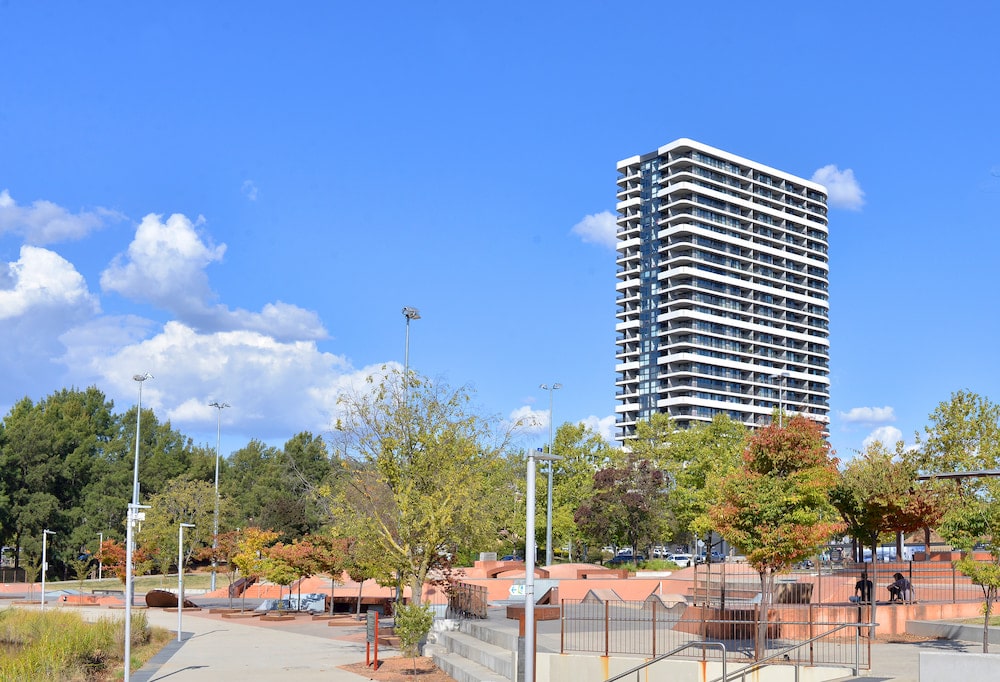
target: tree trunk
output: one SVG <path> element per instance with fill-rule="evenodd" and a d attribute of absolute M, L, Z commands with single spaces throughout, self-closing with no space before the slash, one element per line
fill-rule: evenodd
<path fill-rule="evenodd" d="M 896 536 L 896 561 L 903 561 L 903 534 L 901 531 L 897 531 Z"/>
<path fill-rule="evenodd" d="M 983 644 L 983 654 L 989 653 L 989 625 L 992 608 L 992 602 L 996 595 L 996 588 L 987 588 L 983 587 L 986 599 L 984 611 Z"/>
<path fill-rule="evenodd" d="M 766 654 L 767 648 L 768 617 L 773 594 L 774 573 L 772 568 L 767 568 L 759 573 L 761 584 L 761 601 L 759 607 L 757 632 L 755 640 L 755 660 L 759 660 Z"/>
<path fill-rule="evenodd" d="M 361 609 L 362 593 L 363 581 L 359 581 L 359 589 L 357 598 L 356 611 L 356 615 L 360 617 Z"/>
<path fill-rule="evenodd" d="M 924 526 L 924 546 L 925 544 L 924 559 L 926 561 L 930 561 L 930 552 L 931 530 L 929 526 Z"/>

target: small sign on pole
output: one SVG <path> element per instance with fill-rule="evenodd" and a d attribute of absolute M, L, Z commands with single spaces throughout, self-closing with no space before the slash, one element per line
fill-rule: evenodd
<path fill-rule="evenodd" d="M 373 666 L 374 670 L 378 670 L 380 664 L 378 658 L 378 631 L 379 615 L 377 611 L 371 610 L 366 612 L 366 666 Z M 374 649 L 374 657 L 372 657 L 372 649 Z"/>

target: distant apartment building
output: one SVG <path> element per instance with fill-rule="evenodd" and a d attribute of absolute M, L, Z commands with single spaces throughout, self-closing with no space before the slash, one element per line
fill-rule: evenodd
<path fill-rule="evenodd" d="M 617 227 L 616 421 L 620 438 L 633 437 L 636 424 L 656 413 L 668 413 L 682 429 L 722 413 L 753 428 L 770 423 L 774 409 L 781 406 L 786 414 L 803 414 L 826 425 L 829 421 L 829 335 L 827 195 L 824 186 L 689 139 L 680 139 L 649 153 L 618 162 Z"/>

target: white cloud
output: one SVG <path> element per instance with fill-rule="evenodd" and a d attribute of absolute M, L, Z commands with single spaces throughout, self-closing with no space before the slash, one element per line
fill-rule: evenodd
<path fill-rule="evenodd" d="M 525 434 L 537 434 L 546 433 L 549 425 L 549 413 L 547 409 L 539 410 L 527 405 L 514 409 L 510 414 L 507 420 L 509 424 L 520 424 L 519 431 Z"/>
<path fill-rule="evenodd" d="M 818 169 L 812 176 L 813 181 L 823 185 L 827 188 L 829 206 L 857 211 L 861 209 L 865 202 L 864 198 L 865 194 L 856 178 L 852 169 L 839 170 L 836 165 L 831 164 Z"/>
<path fill-rule="evenodd" d="M 895 421 L 894 407 L 889 406 L 883 407 L 858 407 L 852 408 L 848 413 L 840 412 L 839 416 L 841 420 L 847 423 L 875 424 Z"/>
<path fill-rule="evenodd" d="M 616 440 L 616 419 L 615 415 L 612 415 L 603 417 L 591 416 L 579 421 L 592 431 L 600 435 L 610 444 L 614 445 Z"/>
<path fill-rule="evenodd" d="M 0 319 L 19 317 L 33 310 L 44 310 L 47 317 L 57 312 L 66 315 L 71 319 L 99 311 L 98 301 L 89 291 L 83 277 L 70 263 L 54 252 L 40 248 L 26 245 L 21 247 L 19 260 L 8 264 L 5 273 L 0 273 Z"/>
<path fill-rule="evenodd" d="M 0 392 L 4 400 L 14 401 L 24 396 L 29 387 L 57 386 L 64 381 L 63 368 L 56 360 L 64 350 L 59 335 L 96 314 L 100 310 L 98 300 L 88 290 L 83 278 L 70 263 L 54 252 L 34 246 L 21 246 L 19 260 L 0 267 L 0 366 L 4 380 Z"/>
<path fill-rule="evenodd" d="M 241 193 L 248 198 L 249 201 L 257 201 L 259 190 L 255 183 L 250 179 L 244 181 L 241 187 Z"/>
<path fill-rule="evenodd" d="M 36 201 L 29 206 L 19 206 L 11 196 L 8 190 L 4 189 L 0 194 L 0 233 L 12 233 L 21 235 L 26 243 L 34 245 L 43 245 L 64 241 L 80 239 L 108 222 L 113 222 L 125 219 L 123 215 L 115 211 L 99 208 L 74 214 L 51 202 L 42 200 Z"/>
<path fill-rule="evenodd" d="M 862 444 L 862 451 L 876 441 L 880 441 L 883 445 L 891 451 L 895 446 L 898 441 L 903 440 L 902 432 L 897 428 L 890 426 L 882 426 L 871 432 L 864 440 Z"/>
<path fill-rule="evenodd" d="M 100 277 L 103 290 L 116 292 L 132 300 L 149 302 L 176 315 L 179 320 L 202 332 L 252 330 L 283 340 L 310 339 L 316 340 L 326 338 L 327 333 L 316 313 L 282 302 L 267 304 L 260 313 L 240 309 L 232 310 L 223 305 L 209 303 L 216 297 L 209 284 L 206 267 L 222 259 L 226 249 L 224 244 L 216 246 L 201 236 L 196 228 L 203 222 L 200 217 L 196 224 L 182 214 L 173 214 L 164 222 L 159 215 L 151 214 L 143 218 L 126 253 L 118 255 Z"/>
<path fill-rule="evenodd" d="M 347 387 L 364 385 L 364 377 L 384 371 L 380 365 L 355 370 L 344 357 L 318 350 L 313 341 L 282 342 L 254 331 L 201 333 L 179 322 L 168 322 L 157 335 L 136 343 L 127 343 L 102 354 L 88 356 L 80 350 L 94 350 L 82 347 L 71 352 L 65 359 L 80 374 L 99 385 L 111 387 L 114 395 L 132 395 L 137 391 L 132 375 L 147 371 L 155 377 L 143 385 L 143 404 L 155 410 L 161 419 L 169 419 L 179 424 L 211 425 L 218 416 L 207 404 L 213 400 L 224 400 L 232 406 L 225 417 L 246 426 L 264 438 L 286 435 L 306 429 L 323 434 L 330 429 L 338 409 L 337 398 Z M 117 335 L 120 340 L 128 339 L 127 332 Z"/>
<path fill-rule="evenodd" d="M 571 232 L 580 237 L 585 243 L 593 243 L 607 247 L 615 250 L 617 240 L 616 236 L 617 230 L 616 215 L 608 211 L 604 211 L 596 214 L 586 215 L 582 220 L 572 227 Z"/>

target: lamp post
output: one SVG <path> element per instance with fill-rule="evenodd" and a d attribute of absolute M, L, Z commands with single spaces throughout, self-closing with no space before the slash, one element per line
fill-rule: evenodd
<path fill-rule="evenodd" d="M 404 381 L 408 382 L 409 348 L 409 335 L 410 321 L 413 320 L 421 319 L 418 309 L 408 306 L 402 308 L 402 313 L 406 319 L 406 332 L 405 341 L 404 364 Z"/>
<path fill-rule="evenodd" d="M 55 532 L 44 528 L 43 533 L 43 549 L 41 571 L 41 609 L 44 610 L 45 604 L 45 588 L 47 565 L 47 537 L 50 535 L 55 535 Z"/>
<path fill-rule="evenodd" d="M 536 551 L 535 530 L 535 498 L 536 460 L 548 461 L 559 460 L 563 458 L 552 454 L 543 454 L 540 450 L 536 452 L 529 452 L 527 461 L 526 520 L 525 577 L 525 682 L 534 682 L 535 652 L 536 647 L 535 636 L 535 618 L 534 575 Z"/>
<path fill-rule="evenodd" d="M 99 540 L 98 557 L 99 567 L 98 580 L 102 580 L 102 556 L 103 536 L 103 532 L 98 532 Z"/>
<path fill-rule="evenodd" d="M 546 521 L 546 565 L 551 566 L 553 563 L 552 532 L 553 479 L 553 463 L 549 460 L 548 469 L 547 494 Z M 563 387 L 560 383 L 554 383 L 552 384 L 541 384 L 540 389 L 549 391 L 549 429 L 548 450 L 549 454 L 553 454 L 553 392 Z"/>
<path fill-rule="evenodd" d="M 783 427 L 783 398 L 786 379 L 791 375 L 786 371 L 784 372 L 768 375 L 772 379 L 776 378 L 780 379 L 779 390 L 779 427 Z"/>
<path fill-rule="evenodd" d="M 146 372 L 142 374 L 134 374 L 133 379 L 139 384 L 138 396 L 137 415 L 135 439 L 135 453 L 134 460 L 132 506 L 137 507 L 139 503 L 139 484 L 138 480 L 139 464 L 140 433 L 141 417 L 141 402 L 143 382 L 154 377 L 150 373 Z M 130 558 L 134 550 L 134 534 L 128 534 L 126 546 L 126 553 Z M 130 583 L 126 592 L 125 598 L 131 604 L 134 600 L 134 584 Z"/>
<path fill-rule="evenodd" d="M 218 413 L 217 434 L 217 444 L 215 462 L 215 502 L 213 522 L 213 545 L 211 581 L 210 586 L 211 591 L 215 591 L 217 579 L 217 556 L 219 525 L 219 465 L 221 441 L 221 414 L 223 409 L 230 407 L 229 403 L 213 401 L 208 406 L 216 408 Z"/>
<path fill-rule="evenodd" d="M 133 601 L 131 596 L 134 592 L 133 561 L 134 527 L 140 521 L 144 520 L 145 516 L 139 509 L 149 509 L 149 505 L 130 504 L 128 505 L 126 539 L 126 575 L 125 598 L 124 669 L 123 680 L 130 680 L 131 658 L 131 620 Z"/>
<path fill-rule="evenodd" d="M 184 565 L 183 558 L 183 542 L 184 528 L 194 528 L 196 524 L 184 523 L 180 523 L 178 533 L 178 591 L 177 612 L 178 616 L 177 623 L 177 641 L 182 642 L 182 616 L 184 599 L 183 584 Z"/>

